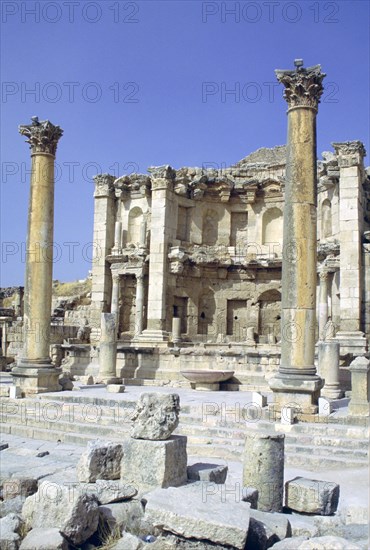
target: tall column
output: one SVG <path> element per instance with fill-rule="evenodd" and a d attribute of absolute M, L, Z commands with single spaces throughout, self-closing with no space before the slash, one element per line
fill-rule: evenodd
<path fill-rule="evenodd" d="M 358 356 L 366 352 L 366 339 L 363 332 L 361 308 L 362 295 L 364 280 L 364 274 L 362 266 L 362 241 L 364 218 L 363 182 L 365 181 L 364 165 L 363 160 L 366 153 L 364 146 L 359 140 L 341 143 L 332 143 L 337 156 L 340 173 L 339 186 L 339 220 L 340 242 L 340 326 L 336 338 L 340 341 L 342 354 L 351 353 Z"/>
<path fill-rule="evenodd" d="M 283 406 L 295 404 L 298 409 L 305 413 L 316 413 L 319 391 L 324 383 L 316 373 L 314 362 L 315 351 L 317 258 L 316 254 L 317 226 L 316 135 L 316 117 L 319 101 L 323 90 L 322 81 L 325 75 L 319 65 L 305 69 L 302 60 L 295 60 L 296 69 L 292 71 L 276 71 L 277 78 L 285 87 L 284 96 L 288 104 L 288 134 L 283 239 L 282 296 L 282 319 L 281 362 L 278 375 L 270 381 L 270 386 L 274 393 L 274 408 L 278 410 Z"/>
<path fill-rule="evenodd" d="M 320 285 L 319 290 L 319 299 L 318 312 L 319 318 L 318 322 L 319 328 L 319 340 L 325 340 L 326 325 L 328 321 L 328 272 L 325 270 L 319 272 Z"/>
<path fill-rule="evenodd" d="M 118 334 L 119 328 L 119 309 L 120 287 L 120 276 L 118 273 L 112 272 L 112 285 L 111 308 L 111 312 L 114 316 L 116 330 Z"/>
<path fill-rule="evenodd" d="M 37 117 L 33 117 L 32 124 L 19 127 L 19 132 L 28 138 L 31 150 L 32 165 L 31 176 L 31 188 L 29 204 L 26 261 L 26 275 L 24 301 L 24 348 L 22 358 L 12 372 L 16 385 L 20 386 L 23 395 L 29 395 L 49 391 L 57 391 L 61 389 L 58 383 L 59 373 L 52 364 L 49 352 L 52 290 L 54 203 L 54 163 L 57 144 L 63 132 L 59 126 L 55 126 L 48 121 L 39 121 Z"/>
<path fill-rule="evenodd" d="M 150 245 L 149 272 L 148 311 L 147 329 L 143 333 L 143 338 L 150 340 L 164 341 L 168 340 L 168 333 L 166 330 L 166 303 L 168 260 L 168 244 L 171 228 L 171 215 L 173 211 L 171 203 L 173 186 L 174 170 L 168 166 L 150 168 L 152 180 L 151 228 Z"/>
<path fill-rule="evenodd" d="M 135 328 L 135 335 L 140 335 L 143 330 L 143 320 L 144 298 L 144 277 L 142 273 L 136 274 L 136 305 Z"/>

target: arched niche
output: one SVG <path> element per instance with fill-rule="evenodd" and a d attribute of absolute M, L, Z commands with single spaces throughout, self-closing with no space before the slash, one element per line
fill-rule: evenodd
<path fill-rule="evenodd" d="M 143 220 L 143 213 L 140 207 L 135 207 L 130 210 L 128 220 L 128 228 L 127 243 L 140 243 L 141 228 Z"/>
<path fill-rule="evenodd" d="M 283 234 L 283 215 L 281 210 L 276 207 L 272 207 L 265 211 L 263 215 L 262 222 L 262 244 L 264 245 L 276 243 L 282 244 Z"/>
<path fill-rule="evenodd" d="M 329 199 L 325 199 L 322 203 L 321 208 L 321 237 L 325 239 L 332 235 L 332 212 L 331 203 Z"/>
<path fill-rule="evenodd" d="M 202 239 L 202 244 L 209 245 L 216 245 L 218 238 L 218 224 L 219 218 L 218 214 L 215 210 L 211 209 L 207 209 L 204 214 L 203 218 Z"/>

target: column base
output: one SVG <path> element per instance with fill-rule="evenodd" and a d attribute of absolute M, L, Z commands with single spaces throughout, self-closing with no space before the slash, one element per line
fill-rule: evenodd
<path fill-rule="evenodd" d="M 162 330 L 150 329 L 146 329 L 142 332 L 143 333 L 136 338 L 139 340 L 152 341 L 156 341 L 165 342 L 169 340 L 169 332 Z"/>
<path fill-rule="evenodd" d="M 333 385 L 333 387 L 330 387 L 330 385 L 325 385 L 321 391 L 321 396 L 330 399 L 338 399 L 343 397 L 345 392 L 341 390 L 338 386 L 339 385 Z"/>
<path fill-rule="evenodd" d="M 315 375 L 310 378 L 298 375 L 282 375 L 278 375 L 269 381 L 270 388 L 274 393 L 274 402 L 271 407 L 275 413 L 279 414 L 282 408 L 289 406 L 304 414 L 316 414 L 318 411 L 318 400 L 321 388 L 324 386 L 324 380 Z"/>
<path fill-rule="evenodd" d="M 19 387 L 21 390 L 22 397 L 26 397 L 35 395 L 41 393 L 62 391 L 62 387 L 59 383 L 58 379 L 63 370 L 57 369 L 50 363 L 47 363 L 43 366 L 37 364 L 26 366 L 21 363 L 12 369 L 11 374 L 13 377 L 15 386 Z"/>
<path fill-rule="evenodd" d="M 350 400 L 349 405 L 349 410 L 348 408 L 349 415 L 354 416 L 358 416 L 369 417 L 370 415 L 370 403 L 366 400 L 360 401 L 356 401 Z"/>

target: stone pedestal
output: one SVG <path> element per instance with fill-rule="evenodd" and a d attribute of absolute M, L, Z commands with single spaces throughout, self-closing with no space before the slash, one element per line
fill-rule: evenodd
<path fill-rule="evenodd" d="M 266 512 L 281 512 L 283 504 L 284 480 L 284 440 L 285 436 L 282 434 L 272 434 L 252 432 L 246 436 L 243 460 L 243 486 L 256 488 L 259 494 L 257 509 Z"/>
<path fill-rule="evenodd" d="M 324 386 L 321 391 L 322 396 L 332 399 L 336 399 L 342 397 L 344 393 L 340 388 L 339 373 L 339 358 L 340 346 L 338 342 L 334 340 L 329 341 L 318 342 L 318 368 L 319 374 L 325 382 Z"/>
<path fill-rule="evenodd" d="M 57 391 L 61 389 L 58 383 L 60 371 L 53 366 L 49 353 L 52 289 L 53 247 L 54 205 L 54 163 L 57 144 L 63 132 L 60 127 L 55 126 L 48 121 L 40 121 L 35 116 L 31 125 L 19 127 L 20 134 L 27 136 L 31 149 L 32 166 L 31 177 L 31 189 L 29 206 L 26 260 L 26 276 L 24 302 L 24 347 L 22 356 L 12 372 L 15 384 L 20 387 L 23 395 L 30 395 L 50 391 Z"/>
<path fill-rule="evenodd" d="M 288 136 L 283 237 L 282 294 L 281 349 L 281 362 L 278 375 L 270 381 L 270 386 L 274 393 L 274 409 L 280 413 L 281 408 L 293 403 L 304 413 L 316 413 L 319 394 L 323 382 L 316 374 L 314 363 L 315 350 L 317 261 L 316 256 L 317 225 L 316 138 L 316 117 L 319 100 L 323 90 L 322 81 L 325 75 L 321 71 L 320 66 L 303 69 L 303 60 L 295 60 L 296 71 L 276 71 L 278 80 L 285 85 L 285 98 L 288 103 Z"/>
<path fill-rule="evenodd" d="M 116 376 L 117 339 L 116 336 L 117 331 L 115 321 L 115 315 L 112 313 L 101 313 L 101 332 L 99 356 L 99 370 L 98 381 L 108 384 L 119 384 L 122 380 Z"/>
<path fill-rule="evenodd" d="M 370 416 L 370 361 L 365 357 L 357 357 L 351 364 L 349 368 L 351 375 L 351 382 L 352 388 L 351 399 L 349 405 L 349 414 L 355 416 Z"/>
<path fill-rule="evenodd" d="M 168 440 L 160 441 L 133 439 L 128 439 L 123 442 L 123 456 L 121 464 L 121 480 L 125 483 L 129 483 L 135 486 L 139 490 L 146 490 L 159 487 L 165 488 L 173 486 L 176 487 L 187 483 L 187 450 L 186 452 L 187 438 L 184 436 L 171 436 Z"/>

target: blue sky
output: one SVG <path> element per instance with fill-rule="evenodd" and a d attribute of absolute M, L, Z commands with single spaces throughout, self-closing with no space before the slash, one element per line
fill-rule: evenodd
<path fill-rule="evenodd" d="M 365 1 L 314 2 L 246 1 L 237 2 L 167 1 L 8 1 L 2 0 L 1 75 L 2 84 L 1 107 L 1 226 L 2 255 L 0 286 L 22 285 L 24 280 L 24 255 L 27 221 L 30 158 L 28 146 L 18 132 L 17 125 L 28 123 L 32 114 L 47 119 L 65 129 L 57 153 L 55 208 L 55 237 L 58 253 L 54 266 L 54 279 L 69 281 L 85 277 L 91 267 L 91 246 L 93 226 L 93 174 L 108 172 L 118 175 L 135 171 L 145 172 L 148 166 L 166 164 L 174 166 L 231 165 L 259 147 L 284 144 L 286 140 L 286 105 L 273 70 L 292 68 L 294 58 L 303 58 L 306 66 L 320 63 L 327 76 L 318 118 L 318 152 L 331 149 L 330 142 L 361 139 L 369 151 L 369 3 Z"/>

